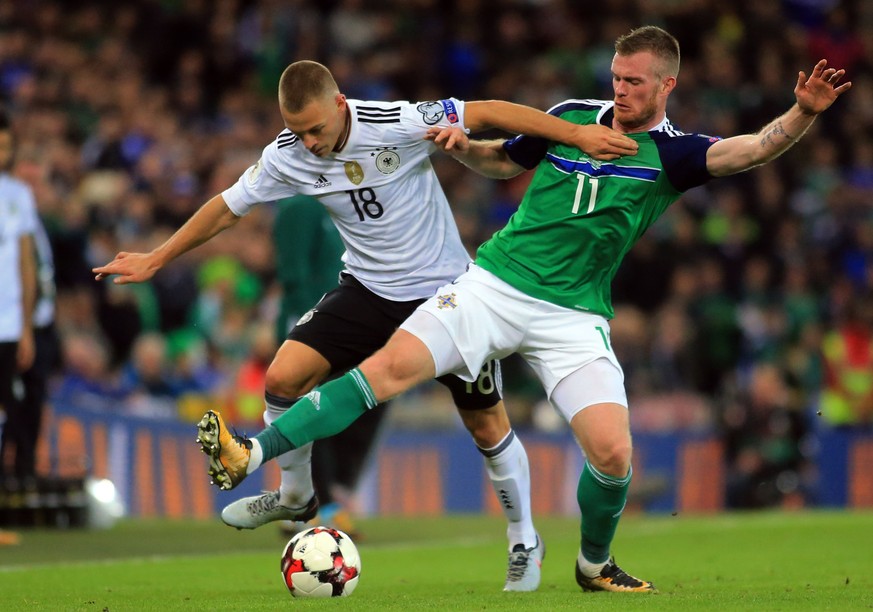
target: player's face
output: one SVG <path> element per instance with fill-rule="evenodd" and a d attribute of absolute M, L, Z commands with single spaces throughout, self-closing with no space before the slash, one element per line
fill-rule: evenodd
<path fill-rule="evenodd" d="M 646 51 L 624 56 L 616 54 L 613 59 L 612 66 L 614 97 L 614 115 L 619 127 L 625 131 L 643 131 L 655 126 L 664 118 L 667 95 L 672 89 L 676 79 L 672 77 L 659 77 L 656 72 L 658 58 Z"/>
<path fill-rule="evenodd" d="M 334 97 L 313 100 L 299 112 L 295 113 L 290 112 L 280 105 L 280 110 L 286 127 L 298 137 L 308 151 L 319 157 L 324 157 L 334 150 L 345 130 L 347 109 L 345 98 L 342 94 L 338 94 Z"/>

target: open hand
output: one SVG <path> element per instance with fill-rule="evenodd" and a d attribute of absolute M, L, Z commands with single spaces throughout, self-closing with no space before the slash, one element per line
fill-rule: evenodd
<path fill-rule="evenodd" d="M 573 139 L 574 145 L 593 158 L 601 161 L 612 160 L 625 156 L 634 155 L 638 152 L 638 143 L 632 139 L 606 126 L 595 124 L 578 126 L 577 133 Z"/>
<path fill-rule="evenodd" d="M 429 129 L 425 135 L 425 140 L 429 140 L 433 142 L 442 150 L 446 152 L 466 152 L 469 148 L 469 139 L 465 131 L 458 127 L 455 126 L 451 127 L 433 127 Z"/>
<path fill-rule="evenodd" d="M 819 114 L 831 106 L 837 97 L 849 90 L 853 84 L 849 81 L 839 85 L 840 80 L 845 76 L 845 70 L 841 69 L 827 68 L 827 60 L 822 59 L 815 66 L 808 79 L 804 71 L 799 72 L 797 83 L 794 91 L 798 105 L 802 111 L 808 114 Z"/>
<path fill-rule="evenodd" d="M 99 281 L 111 275 L 119 275 L 112 281 L 116 284 L 123 284 L 144 282 L 152 278 L 159 267 L 153 265 L 151 254 L 119 252 L 113 261 L 103 266 L 92 268 L 95 275 L 95 280 Z"/>

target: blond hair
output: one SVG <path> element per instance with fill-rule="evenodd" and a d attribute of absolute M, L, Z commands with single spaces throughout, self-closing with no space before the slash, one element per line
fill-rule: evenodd
<path fill-rule="evenodd" d="M 615 50 L 618 55 L 626 56 L 641 52 L 651 52 L 660 62 L 660 76 L 669 76 L 676 77 L 679 71 L 680 59 L 680 53 L 679 44 L 676 38 L 661 28 L 654 26 L 643 26 L 617 38 L 615 42 Z"/>
<path fill-rule="evenodd" d="M 279 96 L 280 104 L 289 112 L 299 112 L 312 101 L 320 98 L 340 93 L 338 87 L 330 71 L 320 63 L 307 60 L 291 63 L 283 72 L 279 81 Z"/>

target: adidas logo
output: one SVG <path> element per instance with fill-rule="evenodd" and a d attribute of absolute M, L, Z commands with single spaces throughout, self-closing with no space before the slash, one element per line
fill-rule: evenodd
<path fill-rule="evenodd" d="M 498 494 L 501 502 L 503 506 L 507 509 L 514 509 L 513 503 L 512 505 L 511 500 L 508 492 L 504 489 L 500 489 Z"/>
<path fill-rule="evenodd" d="M 327 180 L 323 174 L 318 176 L 318 178 L 314 184 L 314 188 L 319 189 L 331 186 L 331 182 Z"/>
<path fill-rule="evenodd" d="M 321 410 L 320 409 L 320 393 L 318 390 L 314 390 L 304 396 L 311 401 L 317 411 Z"/>

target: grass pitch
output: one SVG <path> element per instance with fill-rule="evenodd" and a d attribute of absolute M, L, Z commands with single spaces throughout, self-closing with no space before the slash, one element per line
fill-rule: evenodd
<path fill-rule="evenodd" d="M 654 581 L 661 593 L 641 596 L 581 592 L 574 582 L 573 563 L 578 547 L 578 524 L 574 519 L 539 518 L 536 523 L 547 546 L 541 587 L 537 593 L 502 593 L 507 553 L 502 518 L 475 516 L 405 519 L 377 518 L 361 521 L 362 580 L 350 598 L 321 600 L 291 599 L 280 579 L 279 558 L 285 541 L 272 526 L 253 531 L 239 532 L 214 522 L 124 521 L 110 531 L 23 531 L 21 545 L 0 548 L 0 610 L 83 610 L 87 611 L 162 610 L 272 610 L 294 606 L 300 609 L 385 610 L 551 610 L 562 609 L 635 610 L 857 610 L 873 608 L 873 513 L 804 512 L 800 513 L 731 514 L 706 517 L 628 515 L 622 521 L 614 547 L 619 564 L 633 574 Z"/>

